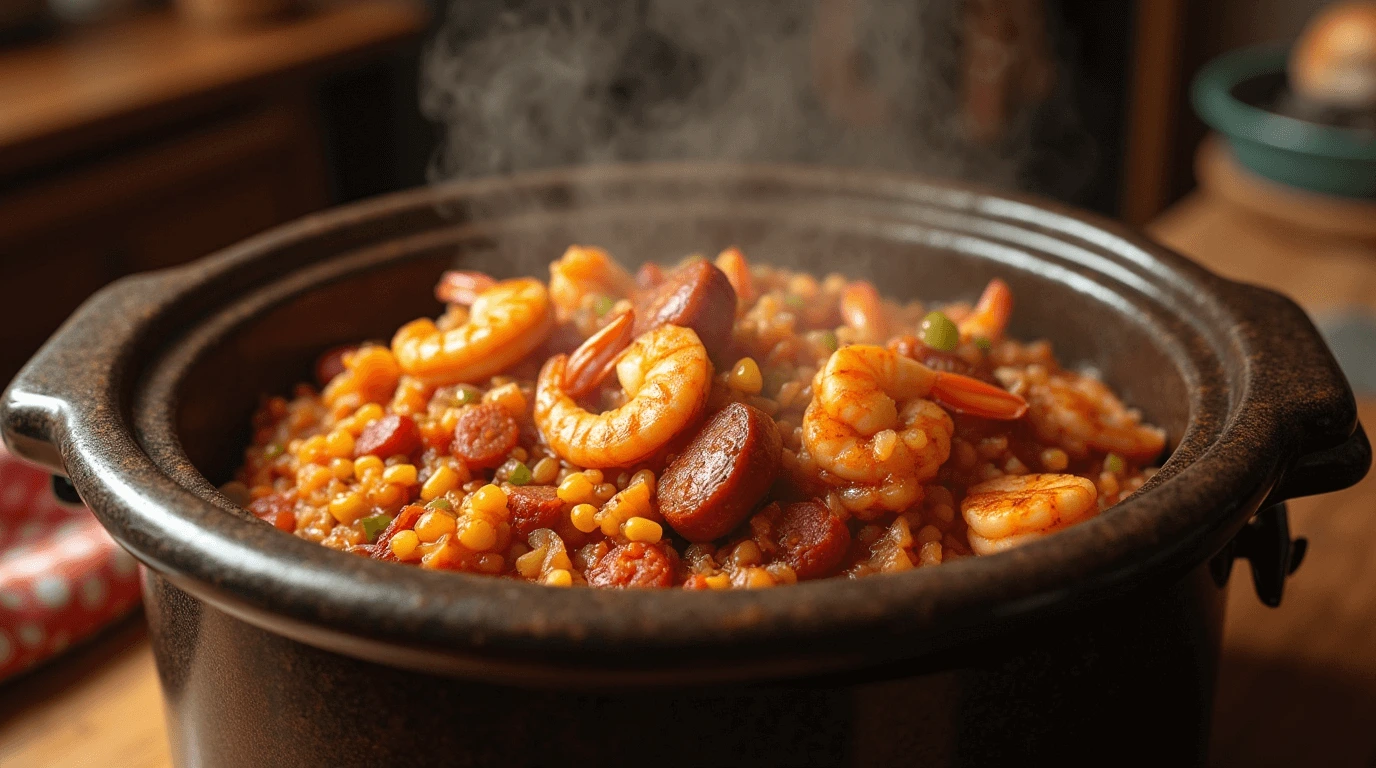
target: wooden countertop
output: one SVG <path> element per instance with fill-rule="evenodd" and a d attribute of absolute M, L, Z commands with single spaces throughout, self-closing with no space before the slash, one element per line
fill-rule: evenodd
<path fill-rule="evenodd" d="M 1212 764 L 1219 766 L 1281 766 L 1310 765 L 1368 767 L 1376 763 L 1376 732 L 1369 726 L 1376 704 L 1376 566 L 1368 553 L 1376 539 L 1376 479 L 1374 475 L 1348 491 L 1290 503 L 1292 533 L 1310 538 L 1309 557 L 1289 582 L 1282 607 L 1269 610 L 1256 599 L 1245 564 L 1235 568 L 1230 586 L 1223 666 L 1216 708 Z M 146 768 L 165 768 L 170 762 L 153 662 L 140 617 L 133 617 L 92 644 L 30 676 L 0 687 L 0 763 L 11 768 L 54 768 L 98 764 Z M 1171 210 L 1150 228 L 1155 237 L 1226 275 L 1284 289 L 1299 287 L 1311 309 L 1348 301 L 1376 302 L 1376 251 L 1341 243 L 1319 244 L 1204 194 L 1196 194 Z M 1361 401 L 1363 422 L 1376 425 L 1376 398 Z"/>
<path fill-rule="evenodd" d="M 189 26 L 170 12 L 152 13 L 109 25 L 76 31 L 56 39 L 0 51 L 0 174 L 46 161 L 88 141 L 91 131 L 112 138 L 135 135 L 138 130 L 233 96 L 319 74 L 413 36 L 424 27 L 425 11 L 418 3 L 380 0 L 336 3 L 310 13 L 269 26 L 229 32 L 213 32 Z"/>

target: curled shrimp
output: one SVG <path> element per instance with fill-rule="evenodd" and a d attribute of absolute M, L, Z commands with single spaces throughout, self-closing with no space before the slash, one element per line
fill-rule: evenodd
<path fill-rule="evenodd" d="M 540 281 L 528 278 L 518 278 L 499 282 L 474 297 L 466 322 L 443 331 L 429 318 L 418 319 L 401 327 L 392 339 L 392 351 L 403 373 L 435 386 L 478 381 L 501 371 L 518 361 L 541 344 L 553 326 L 553 316 L 547 291 Z"/>
<path fill-rule="evenodd" d="M 840 302 L 841 315 L 846 325 L 855 330 L 857 339 L 867 343 L 883 343 L 887 338 L 889 333 L 888 322 L 881 297 L 873 285 L 866 281 L 857 281 L 847 286 L 841 293 Z"/>
<path fill-rule="evenodd" d="M 731 246 L 721 252 L 715 261 L 715 265 L 724 273 L 731 284 L 738 298 L 738 309 L 742 313 L 758 298 L 748 264 L 739 248 Z"/>
<path fill-rule="evenodd" d="M 816 395 L 803 416 L 803 442 L 820 467 L 848 481 L 887 487 L 899 482 L 910 488 L 933 477 L 948 457 L 954 427 L 951 417 L 936 402 L 963 413 L 1004 420 L 1020 418 L 1028 407 L 1021 398 L 979 380 L 956 374 L 936 371 L 912 359 L 875 345 L 850 345 L 833 352 L 813 383 Z M 886 507 L 915 500 L 914 491 L 880 504 Z"/>
<path fill-rule="evenodd" d="M 1098 515 L 1097 488 L 1089 479 L 1067 474 L 1031 474 L 1018 476 L 1008 475 L 990 480 L 970 488 L 961 504 L 962 515 L 969 527 L 969 540 L 974 553 L 985 555 L 1001 552 Z"/>
<path fill-rule="evenodd" d="M 497 281 L 492 277 L 482 272 L 450 270 L 443 273 L 434 290 L 437 299 L 447 304 L 455 304 L 463 306 L 471 306 L 480 294 L 496 285 Z"/>
<path fill-rule="evenodd" d="M 545 441 L 560 457 L 579 466 L 593 468 L 630 466 L 656 452 L 701 413 L 710 391 L 712 368 L 705 348 L 692 329 L 666 324 L 643 334 L 627 347 L 616 363 L 616 373 L 627 401 L 621 407 L 599 414 L 584 410 L 565 389 L 567 358 L 561 354 L 546 363 L 537 380 L 534 420 Z M 611 333 L 598 343 L 613 345 L 618 334 Z"/>
<path fill-rule="evenodd" d="M 961 339 L 965 341 L 980 339 L 995 341 L 1001 339 L 1012 312 L 1013 302 L 1012 292 L 1008 285 L 1002 280 L 995 278 L 989 282 L 974 308 L 963 318 L 957 324 Z"/>
<path fill-rule="evenodd" d="M 551 263 L 550 268 L 549 293 L 560 321 L 566 321 L 581 308 L 587 297 L 602 296 L 613 299 L 630 298 L 638 288 L 635 279 L 602 249 L 575 245 L 569 247 L 561 258 Z"/>
<path fill-rule="evenodd" d="M 999 368 L 994 373 L 1009 389 L 1024 394 L 1029 404 L 1029 420 L 1040 439 L 1058 444 L 1073 455 L 1084 456 L 1090 449 L 1116 453 L 1133 463 L 1144 463 L 1156 459 L 1165 448 L 1166 435 L 1161 429 L 1141 423 L 1140 413 L 1125 406 L 1104 383 L 1093 377 L 1066 371 L 1048 372 L 1039 366 L 1029 366 L 1026 370 Z"/>

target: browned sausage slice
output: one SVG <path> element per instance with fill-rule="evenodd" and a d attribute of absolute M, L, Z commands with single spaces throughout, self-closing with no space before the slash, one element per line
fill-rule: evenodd
<path fill-rule="evenodd" d="M 410 455 L 421 447 L 422 437 L 419 427 L 410 416 L 389 414 L 368 424 L 361 433 L 355 444 L 355 456 L 372 455 L 384 458 L 396 455 Z"/>
<path fill-rule="evenodd" d="M 846 524 L 834 516 L 824 504 L 816 501 L 805 501 L 786 505 L 775 529 L 779 547 L 785 560 L 793 569 L 799 580 L 819 578 L 831 575 L 840 567 L 850 546 L 851 536 Z"/>
<path fill-rule="evenodd" d="M 731 340 L 737 304 L 736 294 L 725 274 L 710 262 L 699 261 L 681 267 L 671 274 L 641 302 L 638 308 L 634 333 L 637 337 L 654 328 L 669 324 L 693 329 L 711 356 L 715 358 L 726 349 Z"/>
<path fill-rule="evenodd" d="M 531 532 L 541 528 L 556 528 L 563 515 L 563 502 L 559 499 L 555 488 L 551 486 L 512 487 L 508 494 L 508 509 L 510 510 L 512 526 L 522 539 L 528 537 Z"/>
<path fill-rule="evenodd" d="M 742 522 L 769 489 L 780 467 L 781 439 L 774 421 L 759 409 L 740 403 L 732 403 L 708 419 L 701 430 L 659 478 L 657 489 L 660 512 L 675 531 L 692 542 L 706 542 L 723 536 Z"/>
<path fill-rule="evenodd" d="M 638 542 L 617 545 L 610 549 L 589 568 L 585 575 L 589 585 L 596 587 L 667 587 L 672 585 L 674 574 L 674 560 L 660 545 Z"/>
<path fill-rule="evenodd" d="M 346 354 L 357 349 L 357 345 L 340 345 L 325 351 L 318 357 L 314 369 L 315 379 L 322 388 L 346 369 L 343 359 Z"/>
<path fill-rule="evenodd" d="M 505 409 L 494 403 L 487 403 L 463 409 L 457 421 L 455 428 L 455 438 L 452 448 L 453 454 L 461 458 L 474 468 L 485 468 L 500 465 L 510 450 L 516 446 L 520 430 L 518 423 Z"/>

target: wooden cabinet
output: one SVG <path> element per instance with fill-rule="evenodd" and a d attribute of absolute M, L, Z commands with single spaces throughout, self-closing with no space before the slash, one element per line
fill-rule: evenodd
<path fill-rule="evenodd" d="M 10 379 L 62 320 L 94 290 L 121 275 L 184 263 L 330 203 L 329 181 L 314 93 L 319 77 L 416 34 L 425 18 L 419 7 L 391 2 L 362 2 L 336 6 L 273 28 L 216 37 L 184 26 L 171 15 L 155 15 L 24 49 L 0 51 L 0 333 L 0 387 Z"/>

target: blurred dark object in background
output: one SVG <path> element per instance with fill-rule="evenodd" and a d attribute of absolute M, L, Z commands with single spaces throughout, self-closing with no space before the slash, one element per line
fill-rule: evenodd
<path fill-rule="evenodd" d="M 25 42 L 44 36 L 53 30 L 55 23 L 49 12 L 46 0 L 0 0 L 0 50 L 9 45 Z"/>
<path fill-rule="evenodd" d="M 6 382 L 67 315 L 90 293 L 121 275 L 183 263 L 338 201 L 418 182 L 421 160 L 410 179 L 396 171 L 406 154 L 396 150 L 409 90 L 398 87 L 407 59 L 401 48 L 416 45 L 426 14 L 419 5 L 384 0 L 340 4 L 282 22 L 223 34 L 196 29 L 167 10 L 102 25 L 65 30 L 55 38 L 0 50 L 0 279 L 6 290 L 0 298 L 0 382 Z"/>

